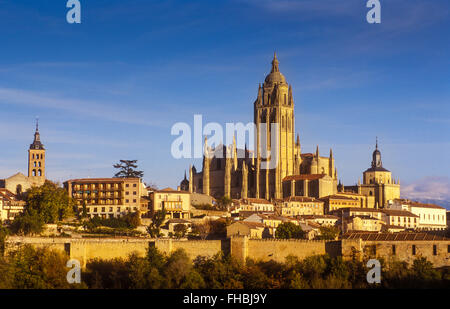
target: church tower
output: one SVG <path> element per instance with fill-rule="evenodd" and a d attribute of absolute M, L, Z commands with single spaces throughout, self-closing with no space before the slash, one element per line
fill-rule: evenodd
<path fill-rule="evenodd" d="M 378 147 L 378 138 L 376 141 L 375 149 L 372 154 L 372 160 L 370 168 L 363 172 L 363 183 L 358 185 L 358 193 L 371 197 L 374 197 L 375 204 L 382 208 L 386 207 L 389 201 L 400 198 L 400 184 L 395 182 L 392 177 L 392 173 L 382 166 L 381 153 Z"/>
<path fill-rule="evenodd" d="M 275 53 L 274 55 L 271 72 L 265 79 L 263 86 L 259 85 L 258 96 L 254 104 L 254 120 L 257 130 L 257 161 L 264 162 L 270 160 L 269 155 L 271 150 L 277 155 L 278 159 L 276 167 L 271 169 L 264 169 L 260 168 L 258 163 L 255 179 L 257 187 L 258 197 L 273 198 L 282 198 L 282 179 L 287 176 L 294 174 L 294 154 L 295 148 L 294 137 L 294 102 L 292 94 L 292 88 L 286 81 L 285 77 L 279 70 L 279 63 Z M 278 123 L 278 128 L 277 145 L 271 145 L 271 124 Z M 264 129 L 260 124 L 265 124 L 267 129 L 267 135 Z M 276 148 L 272 150 L 272 146 Z"/>
<path fill-rule="evenodd" d="M 38 120 L 36 122 L 36 130 L 34 136 L 34 141 L 30 146 L 28 152 L 28 176 L 31 182 L 35 185 L 39 186 L 44 184 L 45 180 L 45 149 L 40 139 L 39 127 Z"/>

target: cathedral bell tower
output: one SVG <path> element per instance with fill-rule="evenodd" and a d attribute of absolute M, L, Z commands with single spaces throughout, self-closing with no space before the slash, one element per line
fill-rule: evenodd
<path fill-rule="evenodd" d="M 294 153 L 295 149 L 294 122 L 294 102 L 292 94 L 292 88 L 286 81 L 285 77 L 279 70 L 279 63 L 275 53 L 274 55 L 271 72 L 266 77 L 263 86 L 259 85 L 258 96 L 254 104 L 254 120 L 257 130 L 257 162 L 255 180 L 257 198 L 282 198 L 282 179 L 287 176 L 294 174 Z M 271 141 L 271 124 L 278 123 L 278 147 L 271 152 L 277 151 L 278 162 L 275 168 L 263 170 L 260 166 L 260 162 L 268 159 L 263 157 L 263 152 L 267 158 L 272 148 Z M 260 131 L 264 129 L 259 124 L 266 124 L 267 134 Z M 263 142 L 263 138 L 268 140 Z"/>
<path fill-rule="evenodd" d="M 44 184 L 45 180 L 45 149 L 43 144 L 41 143 L 38 123 L 38 119 L 36 122 L 36 130 L 34 136 L 34 141 L 30 146 L 28 152 L 28 176 L 33 184 L 39 186 Z"/>

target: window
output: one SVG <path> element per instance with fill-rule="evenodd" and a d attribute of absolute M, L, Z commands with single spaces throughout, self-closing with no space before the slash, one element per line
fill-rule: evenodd
<path fill-rule="evenodd" d="M 125 192 L 126 195 L 130 195 L 129 194 L 128 190 L 127 192 Z"/>
<path fill-rule="evenodd" d="M 416 255 L 416 245 L 412 245 L 412 255 Z"/>
<path fill-rule="evenodd" d="M 395 255 L 396 255 L 396 245 L 392 245 L 392 254 Z"/>
<path fill-rule="evenodd" d="M 136 199 L 133 199 L 133 203 L 136 203 Z"/>
<path fill-rule="evenodd" d="M 437 255 L 437 245 L 433 245 L 433 255 Z"/>
<path fill-rule="evenodd" d="M 97 213 L 95 212 L 97 212 L 97 207 L 96 209 L 95 207 L 93 212 Z"/>
<path fill-rule="evenodd" d="M 105 207 L 102 207 L 102 212 L 105 212 Z"/>
<path fill-rule="evenodd" d="M 126 184 L 127 189 L 129 186 L 129 184 Z"/>
<path fill-rule="evenodd" d="M 133 187 L 137 187 L 137 184 L 133 184 Z"/>
<path fill-rule="evenodd" d="M 127 203 L 129 203 L 129 200 L 127 199 L 124 201 Z"/>
<path fill-rule="evenodd" d="M 133 191 L 133 195 L 137 195 L 137 192 L 135 191 Z"/>
<path fill-rule="evenodd" d="M 450 253 L 450 245 L 448 245 L 448 249 L 447 250 L 448 252 L 446 253 Z"/>

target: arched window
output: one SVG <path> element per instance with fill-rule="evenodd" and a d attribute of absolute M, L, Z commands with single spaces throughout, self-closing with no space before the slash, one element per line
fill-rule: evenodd
<path fill-rule="evenodd" d="M 34 165 L 35 168 L 37 166 L 37 162 L 35 160 Z"/>
<path fill-rule="evenodd" d="M 42 176 L 42 172 L 39 168 L 38 172 L 38 176 L 41 177 Z"/>
<path fill-rule="evenodd" d="M 32 176 L 36 176 L 36 170 L 33 170 L 32 172 Z"/>
<path fill-rule="evenodd" d="M 41 167 L 41 162 L 38 162 L 38 166 Z"/>
<path fill-rule="evenodd" d="M 372 196 L 373 195 L 372 191 L 369 191 L 369 195 Z"/>
<path fill-rule="evenodd" d="M 22 186 L 23 185 L 18 184 L 20 185 L 17 185 L 16 189 L 16 193 L 17 195 L 21 195 L 23 191 Z"/>
<path fill-rule="evenodd" d="M 284 94 L 284 104 L 287 105 L 287 96 L 288 95 Z"/>
<path fill-rule="evenodd" d="M 35 159 L 35 155 L 33 153 L 32 158 L 33 159 Z"/>

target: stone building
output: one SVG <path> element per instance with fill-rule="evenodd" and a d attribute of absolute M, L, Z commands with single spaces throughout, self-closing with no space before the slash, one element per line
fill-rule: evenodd
<path fill-rule="evenodd" d="M 201 173 L 194 167 L 190 167 L 189 174 L 189 181 L 185 178 L 179 186 L 182 190 L 187 188 L 190 192 L 198 192 L 218 198 L 225 196 L 235 199 L 251 197 L 255 198 L 274 199 L 297 195 L 315 197 L 320 197 L 336 193 L 337 189 L 337 173 L 332 151 L 328 157 L 319 156 L 319 147 L 314 154 L 301 152 L 300 138 L 295 139 L 294 102 L 292 91 L 292 86 L 288 84 L 285 77 L 279 70 L 279 62 L 274 54 L 271 72 L 266 76 L 263 86 L 259 85 L 257 97 L 254 103 L 254 123 L 256 127 L 256 150 L 238 149 L 234 140 L 232 145 L 228 146 L 220 145 L 211 150 L 205 138 L 203 165 Z M 278 127 L 278 131 L 273 131 L 275 138 L 271 141 L 272 125 Z M 270 160 L 274 157 L 278 158 L 274 167 L 270 166 Z"/>
<path fill-rule="evenodd" d="M 181 191 L 175 190 L 171 188 L 167 188 L 155 191 L 150 193 L 151 207 L 151 214 L 153 214 L 157 211 L 165 209 L 166 213 L 166 217 L 169 219 L 177 218 L 178 219 L 189 219 L 191 210 L 191 194 L 187 191 Z"/>
<path fill-rule="evenodd" d="M 395 199 L 387 206 L 389 210 L 408 211 L 414 214 L 418 217 L 418 228 L 422 230 L 444 230 L 448 228 L 446 214 L 446 209 L 437 205 L 433 204 L 429 204 L 411 201 L 406 199 Z"/>
<path fill-rule="evenodd" d="M 39 127 L 37 121 L 36 126 L 36 130 L 34 134 L 34 139 L 32 144 L 30 144 L 28 151 L 28 177 L 19 172 L 12 176 L 5 179 L 0 179 L 0 188 L 6 189 L 20 197 L 22 193 L 29 189 L 33 186 L 42 186 L 45 182 L 45 161 L 46 151 L 40 139 Z"/>
<path fill-rule="evenodd" d="M 373 153 L 371 167 L 363 172 L 363 184 L 358 179 L 358 184 L 355 186 L 346 186 L 344 191 L 350 191 L 370 197 L 374 197 L 375 208 L 386 208 L 389 202 L 400 198 L 400 179 L 396 180 L 392 178 L 392 173 L 383 167 L 381 157 L 381 153 L 378 147 L 378 140 L 376 143 L 376 148 Z"/>
<path fill-rule="evenodd" d="M 75 179 L 64 182 L 64 187 L 68 193 L 76 202 L 79 209 L 85 207 L 89 217 L 113 218 L 121 216 L 128 213 L 137 212 L 144 214 L 148 212 L 148 206 L 149 202 L 147 190 L 145 186 L 140 178 L 88 178 L 84 179 Z"/>

